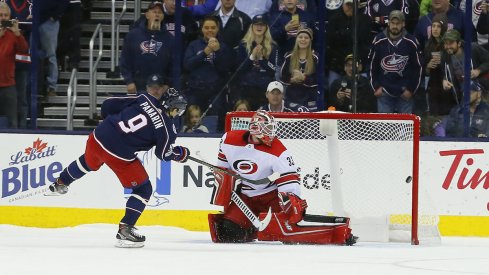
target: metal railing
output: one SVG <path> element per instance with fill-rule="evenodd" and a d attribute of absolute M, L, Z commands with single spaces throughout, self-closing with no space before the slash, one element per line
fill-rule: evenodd
<path fill-rule="evenodd" d="M 66 130 L 73 130 L 73 118 L 76 106 L 77 96 L 77 69 L 73 68 L 68 86 L 67 93 L 67 123 Z"/>
<path fill-rule="evenodd" d="M 120 28 L 120 24 L 122 19 L 126 12 L 127 8 L 127 1 L 123 0 L 123 4 L 122 9 L 119 15 L 116 20 L 116 13 L 115 9 L 116 9 L 115 5 L 116 1 L 112 0 L 111 13 L 111 73 L 115 73 L 116 68 L 119 64 L 119 46 Z M 136 7 L 136 2 L 140 1 L 136 0 L 134 4 Z"/>
<path fill-rule="evenodd" d="M 137 21 L 139 18 L 141 14 L 141 0 L 135 0 L 134 3 L 134 21 Z"/>
<path fill-rule="evenodd" d="M 93 119 L 97 117 L 96 105 L 97 101 L 97 88 L 96 83 L 97 81 L 96 76 L 98 64 L 102 57 L 103 51 L 103 35 L 102 24 L 99 23 L 96 28 L 90 40 L 89 45 L 89 77 L 90 91 L 89 98 L 90 96 L 89 109 L 89 118 L 93 120 Z M 98 52 L 98 56 L 94 62 L 94 42 L 97 37 L 99 37 Z"/>

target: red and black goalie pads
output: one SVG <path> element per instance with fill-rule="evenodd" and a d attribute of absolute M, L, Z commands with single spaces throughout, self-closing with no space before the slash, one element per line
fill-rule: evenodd
<path fill-rule="evenodd" d="M 211 198 L 211 204 L 217 205 L 224 206 L 224 211 L 225 213 L 231 201 L 231 193 L 234 189 L 234 178 L 224 172 L 215 170 L 214 173 L 215 179 L 213 192 Z"/>
<path fill-rule="evenodd" d="M 278 213 L 273 213 L 272 218 L 268 226 L 262 231 L 257 232 L 257 237 L 259 241 L 280 241 L 289 244 L 325 244 L 348 245 L 352 245 L 357 239 L 351 234 L 351 230 L 349 227 L 349 218 L 344 218 L 332 217 L 341 222 L 342 223 L 327 224 L 315 223 L 312 225 L 306 225 L 290 224 L 287 220 L 287 216 L 282 212 Z M 261 220 L 265 217 L 267 213 L 262 213 L 258 216 Z"/>

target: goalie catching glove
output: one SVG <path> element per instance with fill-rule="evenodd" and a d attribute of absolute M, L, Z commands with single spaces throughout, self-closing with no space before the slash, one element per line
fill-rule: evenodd
<path fill-rule="evenodd" d="M 279 192 L 278 196 L 279 198 L 279 203 L 283 211 L 287 217 L 288 222 L 292 224 L 296 224 L 302 220 L 306 210 L 307 206 L 307 202 L 299 197 L 295 194 L 290 192 Z"/>
<path fill-rule="evenodd" d="M 188 148 L 181 146 L 174 146 L 172 150 L 173 153 L 172 154 L 171 159 L 178 162 L 183 163 L 187 161 L 188 157 L 190 154 L 190 152 Z"/>

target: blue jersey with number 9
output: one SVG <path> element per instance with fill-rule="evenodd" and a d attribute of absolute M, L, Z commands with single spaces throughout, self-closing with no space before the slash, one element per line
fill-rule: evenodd
<path fill-rule="evenodd" d="M 137 96 L 117 97 L 109 98 L 102 103 L 102 116 L 104 120 L 94 131 L 94 135 L 98 143 L 107 151 L 113 155 L 121 159 L 130 161 L 136 158 L 135 153 L 139 151 L 148 151 L 155 145 L 155 155 L 160 159 L 168 161 L 171 153 L 172 145 L 175 141 L 177 132 L 173 122 L 161 108 L 161 103 L 154 97 L 146 93 Z"/>

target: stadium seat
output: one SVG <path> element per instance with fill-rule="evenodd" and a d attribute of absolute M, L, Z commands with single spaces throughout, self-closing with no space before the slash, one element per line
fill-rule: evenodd
<path fill-rule="evenodd" d="M 2 116 L 0 116 L 0 129 L 4 129 L 8 128 L 8 121 L 6 117 Z"/>
<path fill-rule="evenodd" d="M 212 116 L 207 116 L 202 119 L 202 124 L 206 126 L 208 128 L 209 132 L 210 133 L 214 133 L 217 131 L 218 117 L 217 115 L 210 115 Z"/>

